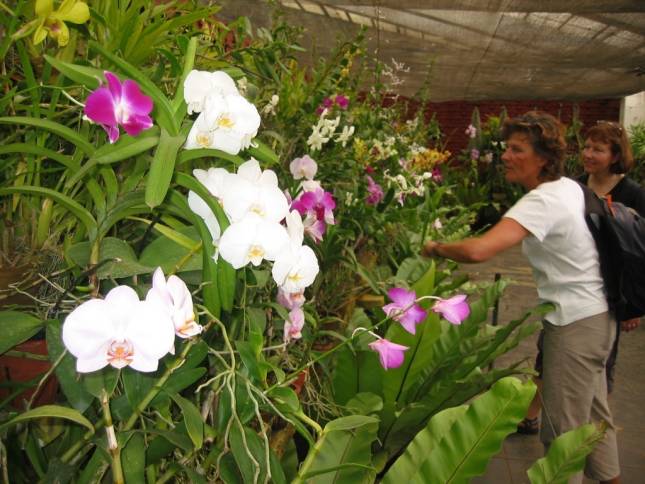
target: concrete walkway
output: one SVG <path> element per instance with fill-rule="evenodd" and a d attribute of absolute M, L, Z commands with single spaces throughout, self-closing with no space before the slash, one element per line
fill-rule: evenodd
<path fill-rule="evenodd" d="M 618 440 L 622 471 L 621 482 L 625 484 L 645 484 L 645 320 L 637 330 L 621 335 L 620 346 L 616 374 L 615 388 L 610 398 L 610 402 L 618 432 Z M 484 264 L 463 266 L 475 281 L 492 281 L 496 272 L 514 281 L 506 290 L 499 307 L 499 324 L 503 324 L 522 315 L 525 310 L 537 304 L 537 295 L 530 269 L 518 246 Z M 526 436 L 515 434 L 507 438 L 499 455 L 492 459 L 484 475 L 472 481 L 478 484 L 529 483 L 526 471 L 544 452 L 537 436 Z M 499 359 L 497 365 L 502 366 L 526 358 L 533 362 L 537 351 L 535 347 L 536 336 L 523 341 L 515 350 Z M 586 479 L 585 483 L 594 482 Z"/>

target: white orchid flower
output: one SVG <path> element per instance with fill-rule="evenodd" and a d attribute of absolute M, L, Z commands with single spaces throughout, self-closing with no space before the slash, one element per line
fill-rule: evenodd
<path fill-rule="evenodd" d="M 153 274 L 152 285 L 146 296 L 146 301 L 152 301 L 160 304 L 166 308 L 173 322 L 176 335 L 181 338 L 188 338 L 196 335 L 202 332 L 203 327 L 195 321 L 195 316 L 193 305 L 192 296 L 183 280 L 174 275 L 169 276 L 167 281 L 162 270 L 159 266 Z"/>
<path fill-rule="evenodd" d="M 227 95 L 238 95 L 239 93 L 233 80 L 229 75 L 222 71 L 209 72 L 205 71 L 192 70 L 185 79 L 184 84 L 184 98 L 187 105 L 187 110 L 188 114 L 199 113 L 203 111 L 206 99 L 210 95 L 214 94 Z"/>
<path fill-rule="evenodd" d="M 199 169 L 193 170 L 193 174 L 198 181 L 207 188 L 214 197 L 221 201 L 224 193 L 228 185 L 227 182 L 228 177 L 232 175 L 225 169 L 212 167 L 207 170 Z"/>
<path fill-rule="evenodd" d="M 304 157 L 296 158 L 290 162 L 290 171 L 296 181 L 305 178 L 308 180 L 312 180 L 317 172 L 317 163 L 312 158 L 307 155 L 302 156 Z"/>
<path fill-rule="evenodd" d="M 195 193 L 189 190 L 188 197 L 188 203 L 189 207 L 192 211 L 203 219 L 210 233 L 214 246 L 218 246 L 221 235 L 221 229 L 218 220 L 213 212 L 204 200 Z M 213 257 L 217 261 L 217 250 Z"/>
<path fill-rule="evenodd" d="M 108 365 L 118 368 L 129 366 L 135 370 L 143 372 L 157 371 L 159 359 L 169 352 L 174 343 L 175 332 L 171 317 L 162 305 L 152 301 L 140 301 L 137 294 L 132 288 L 125 286 L 117 286 L 108 293 L 104 299 L 92 299 L 81 304 L 68 315 L 63 326 L 62 339 L 69 352 L 77 358 L 76 366 L 77 372 L 86 373 L 96 371 Z"/>
<path fill-rule="evenodd" d="M 249 213 L 254 213 L 267 221 L 277 223 L 283 220 L 288 213 L 289 205 L 287 198 L 278 186 L 278 180 L 276 174 L 271 170 L 262 171 L 256 159 L 252 159 L 240 165 L 236 176 L 227 178 L 227 187 L 222 199 L 224 209 L 232 222 L 240 221 Z"/>
<path fill-rule="evenodd" d="M 222 150 L 230 154 L 237 154 L 240 150 L 248 148 L 260 125 L 261 120 L 255 106 L 239 95 L 228 95 L 214 94 L 208 96 L 205 101 L 204 109 L 194 123 L 189 133 L 185 147 L 187 149 L 209 148 Z"/>
<path fill-rule="evenodd" d="M 330 138 L 323 135 L 318 127 L 319 126 L 313 126 L 311 134 L 307 140 L 307 144 L 311 149 L 313 151 L 321 150 L 323 145 L 328 142 Z"/>
<path fill-rule="evenodd" d="M 288 293 L 295 293 L 300 292 L 313 283 L 319 271 L 319 265 L 315 254 L 311 248 L 302 244 L 304 239 L 304 226 L 300 215 L 295 209 L 287 217 L 287 229 L 289 236 L 289 242 L 277 256 L 273 265 L 272 274 L 275 281 L 282 290 Z"/>
<path fill-rule="evenodd" d="M 355 126 L 344 126 L 342 131 L 338 136 L 336 139 L 337 142 L 340 142 L 343 147 L 345 147 L 347 143 L 353 134 L 355 130 Z"/>
<path fill-rule="evenodd" d="M 278 223 L 265 220 L 255 213 L 249 212 L 243 219 L 230 225 L 224 232 L 221 238 L 219 247 L 221 257 L 232 265 L 237 270 L 250 262 L 257 267 L 264 259 L 274 261 L 285 245 L 289 244 L 289 237 L 285 228 Z"/>

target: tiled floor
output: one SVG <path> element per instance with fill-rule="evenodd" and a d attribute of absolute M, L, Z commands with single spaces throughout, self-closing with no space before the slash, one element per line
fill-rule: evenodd
<path fill-rule="evenodd" d="M 621 463 L 621 483 L 626 484 L 645 484 L 645 321 L 638 329 L 621 337 L 614 392 L 609 398 L 618 432 L 618 440 Z M 499 324 L 503 324 L 522 315 L 525 310 L 536 304 L 537 296 L 530 269 L 517 247 L 484 264 L 463 267 L 477 280 L 492 280 L 496 272 L 515 281 L 509 285 L 500 303 L 499 312 Z M 510 435 L 505 441 L 501 452 L 491 460 L 485 474 L 472 481 L 478 484 L 509 484 L 529 483 L 526 471 L 544 452 L 537 436 Z M 500 366 L 526 358 L 533 359 L 536 353 L 534 337 L 521 343 L 513 352 L 501 358 L 498 362 Z M 585 483 L 594 482 L 585 479 Z"/>

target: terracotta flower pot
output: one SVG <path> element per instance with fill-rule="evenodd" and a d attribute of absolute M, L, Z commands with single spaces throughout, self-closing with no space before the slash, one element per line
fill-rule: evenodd
<path fill-rule="evenodd" d="M 25 401 L 29 400 L 33 395 L 39 380 L 51 367 L 51 363 L 46 360 L 41 360 L 20 356 L 5 355 L 0 356 L 0 400 L 9 396 L 13 389 L 6 384 L 13 383 L 19 383 L 34 380 L 33 386 L 27 389 L 15 397 L 11 402 L 12 406 L 19 410 L 24 409 Z M 32 406 L 33 407 L 54 403 L 58 390 L 58 382 L 53 373 L 39 391 Z M 14 351 L 29 353 L 46 356 L 48 353 L 45 339 L 27 341 L 13 348 Z"/>

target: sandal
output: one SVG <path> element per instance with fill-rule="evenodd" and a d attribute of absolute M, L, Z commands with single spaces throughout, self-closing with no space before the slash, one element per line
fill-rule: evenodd
<path fill-rule="evenodd" d="M 531 419 L 529 418 L 525 418 L 518 424 L 517 428 L 516 433 L 520 434 L 529 435 L 536 435 L 539 431 L 539 417 Z"/>

